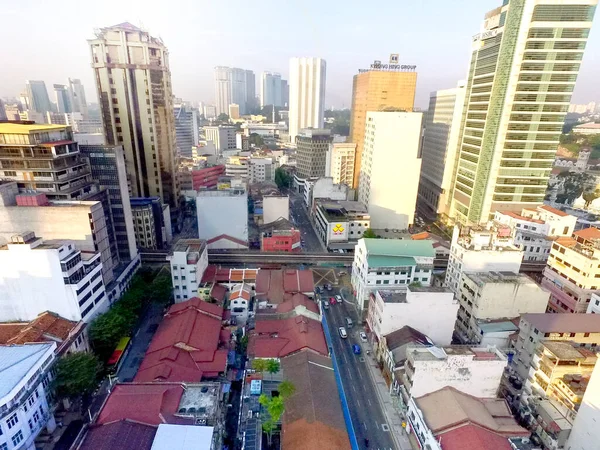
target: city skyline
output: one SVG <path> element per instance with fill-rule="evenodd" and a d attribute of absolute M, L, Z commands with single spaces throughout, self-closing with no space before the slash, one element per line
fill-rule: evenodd
<path fill-rule="evenodd" d="M 93 73 L 90 67 L 87 40 L 93 37 L 94 29 L 128 21 L 162 38 L 171 55 L 174 95 L 189 101 L 202 101 L 215 104 L 213 73 L 214 66 L 243 67 L 257 74 L 267 71 L 280 72 L 283 79 L 288 79 L 288 60 L 295 56 L 315 56 L 328 60 L 328 71 L 326 107 L 350 108 L 353 75 L 376 59 L 386 60 L 390 53 L 399 53 L 400 63 L 417 65 L 418 79 L 415 106 L 426 110 L 430 92 L 454 87 L 457 81 L 466 78 L 471 38 L 481 26 L 483 12 L 497 6 L 497 0 L 476 1 L 463 0 L 461 11 L 449 25 L 446 18 L 456 10 L 455 6 L 436 1 L 436 15 L 430 14 L 431 7 L 390 3 L 373 11 L 358 6 L 349 8 L 337 2 L 318 7 L 327 9 L 318 17 L 309 14 L 311 3 L 301 7 L 268 3 L 262 7 L 274 10 L 267 30 L 252 34 L 253 41 L 245 41 L 246 27 L 261 12 L 241 3 L 234 5 L 205 4 L 191 9 L 188 3 L 178 2 L 167 10 L 152 6 L 153 2 L 138 1 L 112 8 L 108 7 L 89 17 L 79 15 L 80 7 L 60 9 L 65 21 L 73 18 L 64 38 L 57 29 L 53 39 L 47 39 L 47 30 L 43 25 L 56 11 L 41 2 L 32 10 L 16 4 L 3 11 L 6 25 L 0 33 L 4 43 L 17 42 L 9 37 L 17 33 L 21 17 L 26 17 L 34 35 L 28 41 L 3 46 L 2 57 L 12 68 L 10 73 L 0 73 L 0 97 L 17 97 L 23 90 L 27 79 L 44 80 L 47 87 L 57 83 L 65 83 L 69 76 L 81 79 L 90 102 L 96 102 Z M 572 101 L 577 104 L 600 100 L 592 82 L 600 76 L 600 63 L 587 56 L 584 60 Z M 225 33 L 212 21 L 199 28 L 196 23 L 208 14 L 217 16 L 233 9 L 246 13 L 232 15 L 233 21 Z M 290 33 L 286 15 L 294 15 L 298 25 L 311 28 L 310 39 L 301 33 Z M 586 53 L 600 52 L 600 35 L 592 29 Z M 400 16 L 397 26 L 380 26 L 381 17 Z M 324 20 L 336 16 L 337 28 L 329 28 Z M 330 34 L 337 29 L 342 39 L 331 39 Z M 241 47 L 241 42 L 248 42 L 247 48 Z M 68 64 L 64 64 L 65 55 L 69 55 Z M 279 36 L 275 41 L 267 36 Z M 191 58 L 191 54 L 203 56 Z M 180 14 L 184 9 L 190 13 Z M 181 33 L 182 28 L 190 31 Z"/>

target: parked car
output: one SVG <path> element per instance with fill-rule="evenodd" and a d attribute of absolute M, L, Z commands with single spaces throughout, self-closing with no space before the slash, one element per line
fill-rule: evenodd
<path fill-rule="evenodd" d="M 363 331 L 362 330 L 359 334 L 361 341 L 366 342 L 367 342 L 367 336 L 365 332 Z"/>
<path fill-rule="evenodd" d="M 324 287 L 329 291 L 331 291 L 333 288 L 331 284 L 325 284 Z"/>
<path fill-rule="evenodd" d="M 344 327 L 339 327 L 338 331 L 341 338 L 346 339 L 347 337 L 347 333 Z"/>
<path fill-rule="evenodd" d="M 331 305 L 335 305 L 336 303 L 336 301 L 334 297 L 330 297 L 330 303 Z"/>
<path fill-rule="evenodd" d="M 361 349 L 359 345 L 357 344 L 353 344 L 353 346 L 352 346 L 354 354 L 358 354 L 357 355 L 361 354 Z"/>
<path fill-rule="evenodd" d="M 339 303 L 341 304 L 342 303 L 342 299 L 340 295 L 335 295 L 335 298 L 338 304 Z"/>
<path fill-rule="evenodd" d="M 330 309 L 329 308 L 329 303 L 328 305 L 327 301 L 323 301 L 323 308 L 326 310 Z"/>

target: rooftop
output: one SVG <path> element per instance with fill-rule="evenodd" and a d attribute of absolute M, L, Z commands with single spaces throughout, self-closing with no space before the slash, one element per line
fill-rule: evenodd
<path fill-rule="evenodd" d="M 42 362 L 42 359 L 48 358 L 48 352 L 53 352 L 56 347 L 56 343 L 40 343 L 38 344 L 12 345 L 8 346 L 0 346 L 0 400 L 10 394 L 13 389 L 25 378 L 26 378 L 32 369 Z"/>
<path fill-rule="evenodd" d="M 182 425 L 160 424 L 158 428 L 151 450 L 187 450 L 191 449 L 200 450 L 212 450 L 213 430 L 215 429 L 211 426 L 196 426 Z"/>
<path fill-rule="evenodd" d="M 32 132 L 42 131 L 63 130 L 67 129 L 66 125 L 44 124 L 28 124 L 5 122 L 7 123 L 0 123 L 0 134 L 28 134 Z"/>
<path fill-rule="evenodd" d="M 507 361 L 506 355 L 494 348 L 475 347 L 456 345 L 441 347 L 428 345 L 424 346 L 420 345 L 412 345 L 407 351 L 407 356 L 409 353 L 414 361 L 426 361 L 445 360 L 449 357 L 454 356 L 471 356 L 473 361 L 484 360 L 490 360 Z"/>
<path fill-rule="evenodd" d="M 542 205 L 544 206 L 540 206 L 539 208 L 559 216 L 564 217 L 570 215 L 556 208 L 552 207 L 548 205 Z"/>
<path fill-rule="evenodd" d="M 154 439 L 157 431 L 157 427 L 153 425 L 147 425 L 125 419 L 101 425 L 91 425 L 87 432 L 81 445 L 77 450 L 112 450 L 120 448 L 126 448 L 129 450 L 151 450 Z"/>
<path fill-rule="evenodd" d="M 435 252 L 433 246 L 433 242 L 429 240 L 416 240 L 382 239 L 377 239 L 363 238 L 368 255 L 379 256 L 404 257 L 435 257 Z"/>
<path fill-rule="evenodd" d="M 409 326 L 405 326 L 384 336 L 385 338 L 388 350 L 392 351 L 397 348 L 410 343 L 416 343 L 424 345 L 429 345 L 434 344 L 427 336 L 415 329 Z"/>
<path fill-rule="evenodd" d="M 521 319 L 526 321 L 543 333 L 563 333 L 567 332 L 572 333 L 600 333 L 600 315 L 592 314 L 564 314 L 542 313 L 530 313 L 521 315 Z"/>
<path fill-rule="evenodd" d="M 201 239 L 179 239 L 173 247 L 173 252 L 196 252 L 202 254 L 206 246 L 206 241 Z"/>
<path fill-rule="evenodd" d="M 345 201 L 333 200 L 326 198 L 316 199 L 315 202 L 327 220 L 331 222 L 333 221 L 360 216 L 364 219 L 369 219 L 369 214 L 365 205 L 357 201 Z"/>
<path fill-rule="evenodd" d="M 593 227 L 589 227 L 575 232 L 572 234 L 576 237 L 580 237 L 586 240 L 596 240 L 600 239 L 600 230 L 597 228 Z"/>
<path fill-rule="evenodd" d="M 507 332 L 514 332 L 519 330 L 519 327 L 510 320 L 504 319 L 496 321 L 477 321 L 477 325 L 482 333 Z"/>
<path fill-rule="evenodd" d="M 525 274 L 511 272 L 509 271 L 493 271 L 489 272 L 485 272 L 467 273 L 464 275 L 480 287 L 482 287 L 488 283 L 498 283 L 521 284 L 534 284 L 535 282 Z"/>
<path fill-rule="evenodd" d="M 568 341 L 554 341 L 548 340 L 542 342 L 542 345 L 549 351 L 559 359 L 564 360 L 584 360 L 588 358 L 596 359 L 596 354 L 593 352 Z"/>
<path fill-rule="evenodd" d="M 258 272 L 256 279 L 256 294 L 259 299 L 265 299 L 274 304 L 281 304 L 285 299 L 284 294 L 307 293 L 312 293 L 314 289 L 314 283 L 312 270 L 281 269 L 277 270 L 271 270 L 263 269 Z"/>

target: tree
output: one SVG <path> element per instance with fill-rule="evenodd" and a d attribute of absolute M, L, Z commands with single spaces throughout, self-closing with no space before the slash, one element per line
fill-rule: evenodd
<path fill-rule="evenodd" d="M 280 395 L 283 399 L 284 401 L 286 400 L 295 394 L 296 390 L 295 385 L 291 382 L 288 380 L 284 380 L 278 385 L 278 389 L 277 389 Z"/>
<path fill-rule="evenodd" d="M 269 397 L 262 393 L 259 398 L 259 402 L 266 410 L 269 418 L 265 421 L 263 421 L 262 426 L 263 431 L 267 434 L 269 447 L 272 445 L 272 435 L 275 429 L 276 425 L 280 420 L 285 408 L 284 405 L 284 400 L 282 396 L 275 396 Z"/>
<path fill-rule="evenodd" d="M 287 188 L 290 187 L 291 183 L 291 178 L 289 174 L 282 168 L 277 168 L 275 172 L 275 175 L 274 180 L 277 185 L 279 189 Z"/>
<path fill-rule="evenodd" d="M 262 147 L 264 144 L 264 140 L 259 134 L 255 133 L 251 133 L 248 139 L 248 141 L 249 145 L 257 147 Z"/>
<path fill-rule="evenodd" d="M 229 118 L 228 114 L 224 113 L 222 113 L 217 116 L 217 120 L 223 122 L 229 122 Z"/>
<path fill-rule="evenodd" d="M 274 359 L 268 359 L 266 362 L 266 371 L 270 373 L 272 375 L 271 376 L 279 372 L 280 370 L 280 362 Z"/>
<path fill-rule="evenodd" d="M 365 238 L 378 238 L 378 237 L 374 231 L 371 229 L 369 228 L 365 230 L 362 237 Z"/>
<path fill-rule="evenodd" d="M 585 207 L 583 208 L 588 209 L 591 203 L 596 199 L 600 197 L 600 190 L 595 190 L 597 191 L 589 192 L 584 192 L 582 196 L 585 201 Z"/>
<path fill-rule="evenodd" d="M 254 359 L 252 362 L 252 368 L 258 372 L 264 372 L 267 368 L 267 360 L 263 359 Z"/>
<path fill-rule="evenodd" d="M 97 385 L 98 380 L 98 376 L 102 369 L 102 365 L 96 356 L 90 353 L 82 352 L 77 352 L 65 356 L 59 359 L 56 365 L 56 376 L 53 383 L 55 389 L 59 396 L 72 399 L 91 393 Z"/>
<path fill-rule="evenodd" d="M 410 282 L 409 287 L 414 287 L 418 288 L 422 287 L 422 286 L 421 282 L 417 281 L 411 283 Z"/>

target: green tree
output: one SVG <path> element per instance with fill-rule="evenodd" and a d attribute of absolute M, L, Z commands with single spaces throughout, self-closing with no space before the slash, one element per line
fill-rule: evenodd
<path fill-rule="evenodd" d="M 285 188 L 289 188 L 291 184 L 291 176 L 282 168 L 277 168 L 275 172 L 275 175 L 274 180 L 277 185 L 279 189 Z"/>
<path fill-rule="evenodd" d="M 288 380 L 283 380 L 278 386 L 277 390 L 278 390 L 280 395 L 283 399 L 284 401 L 286 400 L 295 394 L 296 390 L 295 385 L 291 382 Z"/>
<path fill-rule="evenodd" d="M 224 113 L 222 113 L 217 116 L 217 120 L 223 122 L 229 122 L 229 118 L 228 114 Z"/>
<path fill-rule="evenodd" d="M 280 420 L 285 409 L 283 396 L 275 396 L 269 397 L 262 393 L 259 398 L 259 402 L 265 409 L 268 415 L 268 419 L 262 422 L 262 430 L 267 434 L 269 447 L 272 445 L 272 436 L 277 424 Z"/>
<path fill-rule="evenodd" d="M 369 228 L 365 230 L 362 237 L 365 238 L 378 238 L 378 237 L 374 231 L 370 228 Z"/>
<path fill-rule="evenodd" d="M 60 397 L 65 397 L 73 399 L 83 395 L 91 393 L 96 387 L 102 367 L 101 363 L 96 356 L 90 353 L 82 352 L 77 352 L 65 356 L 59 359 L 55 368 L 56 372 L 56 376 L 53 382 L 53 386 Z"/>
<path fill-rule="evenodd" d="M 252 362 L 252 368 L 258 372 L 264 372 L 267 368 L 267 360 L 263 359 L 254 359 Z"/>
<path fill-rule="evenodd" d="M 248 139 L 249 145 L 257 147 L 262 147 L 264 144 L 264 140 L 259 134 L 255 133 L 251 133 Z"/>
<path fill-rule="evenodd" d="M 268 359 L 266 362 L 266 371 L 270 373 L 272 375 L 271 376 L 279 372 L 280 370 L 280 362 L 275 359 Z"/>

